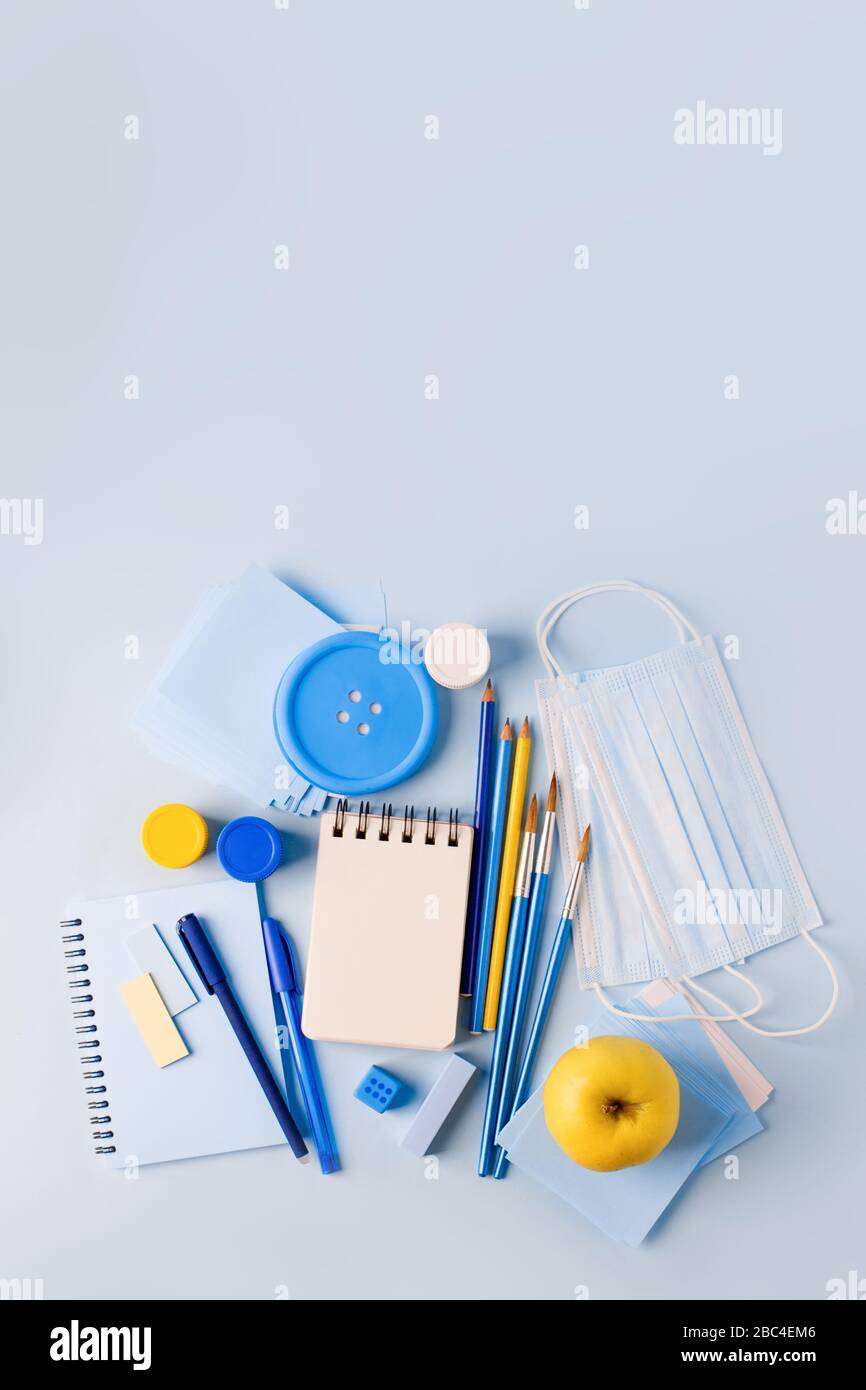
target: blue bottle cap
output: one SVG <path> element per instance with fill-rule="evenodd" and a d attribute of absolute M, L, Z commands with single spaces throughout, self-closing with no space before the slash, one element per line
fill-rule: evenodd
<path fill-rule="evenodd" d="M 371 632 L 346 632 L 326 638 L 302 652 L 285 671 L 277 690 L 274 709 L 274 725 L 279 745 L 295 769 L 314 785 L 332 794 L 355 796 L 377 792 L 411 776 L 428 756 L 435 738 L 438 711 L 435 688 L 423 664 L 415 660 L 407 647 Z"/>
<path fill-rule="evenodd" d="M 282 843 L 278 831 L 268 822 L 258 817 L 247 816 L 233 819 L 225 826 L 218 837 L 216 849 L 218 858 L 225 872 L 232 878 L 246 882 L 257 882 L 269 876 L 280 864 L 282 857 Z"/>

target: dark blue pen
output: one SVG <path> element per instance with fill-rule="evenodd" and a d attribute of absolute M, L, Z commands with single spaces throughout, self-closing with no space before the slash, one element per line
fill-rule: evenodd
<path fill-rule="evenodd" d="M 216 996 L 226 1015 L 295 1157 L 302 1161 L 309 1160 L 308 1150 L 250 1028 L 234 996 L 224 970 L 202 925 L 194 914 L 188 914 L 179 920 L 176 927 L 178 935 L 207 993 Z"/>

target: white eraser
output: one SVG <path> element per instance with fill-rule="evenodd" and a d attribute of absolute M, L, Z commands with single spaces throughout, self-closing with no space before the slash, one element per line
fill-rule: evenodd
<path fill-rule="evenodd" d="M 476 1070 L 474 1065 L 457 1054 L 453 1054 L 424 1100 L 400 1142 L 401 1147 L 418 1157 L 425 1155 L 441 1127 Z"/>

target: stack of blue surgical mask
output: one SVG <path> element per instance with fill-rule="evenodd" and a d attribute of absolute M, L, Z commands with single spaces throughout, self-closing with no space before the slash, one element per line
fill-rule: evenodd
<path fill-rule="evenodd" d="M 696 1170 L 763 1130 L 763 1125 L 736 1084 L 715 1046 L 700 1024 L 687 1020 L 671 1023 L 636 1022 L 602 1011 L 589 1025 L 590 1036 L 623 1035 L 636 1037 L 656 1048 L 674 1068 L 680 1084 L 680 1117 L 676 1134 L 661 1154 L 646 1164 L 609 1173 L 591 1171 L 573 1162 L 550 1136 L 543 1114 L 543 1086 L 537 1090 L 498 1135 L 511 1163 L 551 1189 L 610 1237 L 632 1247 L 640 1244 Z M 622 1006 L 631 1012 L 661 1017 L 683 1012 L 683 998 L 676 994 L 651 1009 L 642 997 Z"/>
<path fill-rule="evenodd" d="M 130 723 L 157 757 L 235 791 L 260 806 L 308 816 L 322 809 L 328 794 L 303 779 L 286 761 L 274 734 L 273 707 L 278 682 L 289 663 L 307 647 L 342 630 L 340 623 L 265 570 L 253 565 L 235 582 L 213 589 L 205 595 Z M 375 626 L 381 617 L 374 609 L 360 620 Z M 357 623 L 360 614 L 343 609 L 346 622 Z"/>

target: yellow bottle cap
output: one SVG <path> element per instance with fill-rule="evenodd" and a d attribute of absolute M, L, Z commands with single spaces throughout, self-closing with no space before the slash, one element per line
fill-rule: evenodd
<path fill-rule="evenodd" d="M 147 817 L 141 829 L 141 842 L 146 853 L 155 863 L 167 868 L 183 868 L 193 863 L 205 852 L 208 842 L 208 832 L 206 822 L 198 812 L 183 804 L 171 803 L 157 807 Z"/>

